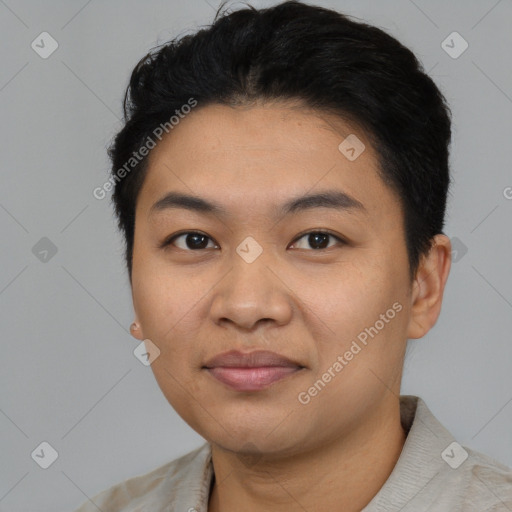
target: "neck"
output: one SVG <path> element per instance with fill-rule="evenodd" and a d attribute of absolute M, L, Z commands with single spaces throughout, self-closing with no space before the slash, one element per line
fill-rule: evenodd
<path fill-rule="evenodd" d="M 208 512 L 233 512 L 242 509 L 246 512 L 302 512 L 306 510 L 342 510 L 346 512 L 357 512 L 364 508 L 379 491 L 391 473 L 400 455 L 406 437 L 400 422 L 399 400 L 394 399 L 391 407 L 389 403 L 384 411 L 380 410 L 362 425 L 348 434 L 318 445 L 311 451 L 280 459 L 262 456 L 252 463 L 247 456 L 242 463 L 240 455 L 224 450 L 219 446 L 212 443 L 212 459 L 216 479 L 210 495 Z"/>

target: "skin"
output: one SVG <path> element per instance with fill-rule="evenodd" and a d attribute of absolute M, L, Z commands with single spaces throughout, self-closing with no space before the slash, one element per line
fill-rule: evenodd
<path fill-rule="evenodd" d="M 183 419 L 211 444 L 215 481 L 209 500 L 208 512 L 240 510 L 241 502 L 245 511 L 361 510 L 374 497 L 391 473 L 407 437 L 400 424 L 399 393 L 407 338 L 422 338 L 437 321 L 450 266 L 451 246 L 447 236 L 436 235 L 432 250 L 422 260 L 414 281 L 410 282 L 400 202 L 397 195 L 377 176 L 378 156 L 363 131 L 339 118 L 282 102 L 235 108 L 213 105 L 195 109 L 150 153 L 148 173 L 137 201 L 131 289 L 136 317 L 132 334 L 139 340 L 149 339 L 161 350 L 151 367 L 164 396 Z M 202 367 L 209 358 L 233 348 L 243 351 L 269 349 L 299 362 L 305 368 L 259 392 L 238 392 L 217 381 Z M 397 302 L 403 307 L 347 364 L 304 406 L 297 396 L 313 386 L 366 327 L 371 327 Z M 275 208 L 290 199 L 322 191 L 343 191 L 364 204 L 364 211 L 314 208 L 283 216 Z M 228 212 L 224 215 L 196 212 L 177 207 L 151 214 L 151 206 L 172 190 L 218 202 Z M 367 147 L 355 161 L 349 161 L 338 149 L 339 143 L 353 132 Z M 253 263 L 247 263 L 235 250 L 248 235 L 254 238 L 264 251 Z M 181 236 L 165 248 L 158 247 L 168 236 L 182 231 L 199 231 L 208 238 L 196 240 Z M 303 233 L 327 230 L 333 234 L 319 250 Z"/>

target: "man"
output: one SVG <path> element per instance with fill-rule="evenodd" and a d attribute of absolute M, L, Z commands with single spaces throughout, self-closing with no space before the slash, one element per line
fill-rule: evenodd
<path fill-rule="evenodd" d="M 136 315 L 130 332 L 145 344 L 155 377 L 166 398 L 183 419 L 207 441 L 202 447 L 149 473 L 118 484 L 90 500 L 77 510 L 230 512 L 342 510 L 348 512 L 512 510 L 512 471 L 491 459 L 458 444 L 418 397 L 399 395 L 407 339 L 422 338 L 437 321 L 450 268 L 451 242 L 442 231 L 449 182 L 450 113 L 443 96 L 410 51 L 383 31 L 329 10 L 292 1 L 261 10 L 250 8 L 219 17 L 210 28 L 167 44 L 143 58 L 133 71 L 125 102 L 126 122 L 110 149 L 115 211 L 126 242 L 126 259 Z"/>

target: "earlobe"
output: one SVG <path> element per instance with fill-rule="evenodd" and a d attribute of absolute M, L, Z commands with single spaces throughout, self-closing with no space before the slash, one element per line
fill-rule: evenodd
<path fill-rule="evenodd" d="M 407 337 L 411 339 L 421 338 L 435 325 L 440 313 L 445 285 L 449 274 L 451 263 L 451 241 L 446 235 L 440 234 L 434 237 L 433 244 L 428 254 L 423 257 L 418 268 L 413 285 L 413 289 L 411 297 L 411 315 L 409 323 Z"/>
<path fill-rule="evenodd" d="M 142 341 L 144 338 L 139 322 L 138 323 L 137 319 L 131 324 L 130 328 L 130 332 L 133 337 L 137 339 Z"/>

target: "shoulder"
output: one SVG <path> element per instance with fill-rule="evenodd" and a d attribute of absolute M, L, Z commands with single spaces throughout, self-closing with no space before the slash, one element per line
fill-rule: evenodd
<path fill-rule="evenodd" d="M 433 460 L 427 463 L 434 475 L 431 484 L 425 489 L 426 493 L 433 500 L 430 504 L 431 510 L 444 510 L 470 512 L 485 512 L 512 511 L 512 469 L 487 455 L 458 443 L 448 430 L 444 428 L 426 406 L 422 400 L 418 398 L 417 417 L 420 421 L 420 428 L 415 431 L 421 435 L 428 453 L 434 454 Z"/>
<path fill-rule="evenodd" d="M 512 511 L 512 469 L 485 454 L 458 443 L 449 431 L 445 429 L 428 409 L 422 400 L 418 398 L 418 407 L 419 419 L 429 427 L 430 433 L 434 433 L 435 438 L 431 440 L 433 452 L 437 452 L 436 462 L 432 466 L 432 471 L 438 472 L 432 483 L 432 510 L 445 510 L 441 504 L 449 505 L 446 510 L 466 512 L 500 512 Z"/>
<path fill-rule="evenodd" d="M 398 511 L 407 512 L 415 512 L 422 510 L 433 512 L 512 512 L 512 470 L 490 457 L 458 443 L 453 436 L 435 417 L 421 398 L 407 395 L 400 396 L 402 426 L 408 434 L 400 456 L 391 474 L 379 492 L 364 510 L 368 512 Z"/>
<path fill-rule="evenodd" d="M 464 448 L 468 454 L 468 459 L 460 466 L 465 475 L 464 496 L 463 504 L 468 510 L 476 510 L 485 512 L 512 511 L 512 469 L 506 466 L 486 455 L 478 452 L 467 447 Z"/>
<path fill-rule="evenodd" d="M 173 500 L 182 499 L 185 494 L 193 498 L 199 492 L 204 481 L 208 476 L 208 467 L 211 452 L 209 443 L 205 443 L 198 448 L 155 469 L 148 473 L 133 477 L 119 483 L 99 493 L 82 504 L 75 512 L 95 512 L 102 510 L 112 512 L 133 512 L 143 510 L 155 512 L 168 509 Z"/>

